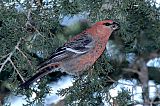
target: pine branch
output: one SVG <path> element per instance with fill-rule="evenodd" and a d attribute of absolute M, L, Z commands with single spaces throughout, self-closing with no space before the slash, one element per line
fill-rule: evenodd
<path fill-rule="evenodd" d="M 146 65 L 146 64 L 142 58 L 138 61 L 137 60 L 137 64 L 139 64 L 140 70 L 139 78 L 142 84 L 142 94 L 144 102 L 144 106 L 149 106 L 150 99 L 149 98 L 149 93 L 148 80 L 149 82 L 148 73 L 148 69 Z"/>
<path fill-rule="evenodd" d="M 22 54 L 25 59 L 26 57 L 26 59 L 28 62 L 31 68 L 33 69 L 32 65 L 30 61 L 26 55 L 25 55 L 23 51 L 18 48 L 20 47 L 16 47 L 17 50 Z"/>
<path fill-rule="evenodd" d="M 26 21 L 30 21 L 31 15 L 32 7 L 34 0 L 31 0 L 30 5 L 31 6 L 28 11 L 27 18 L 28 20 Z"/>
<path fill-rule="evenodd" d="M 14 64 L 10 58 L 9 60 L 13 67 L 16 71 L 17 73 L 20 77 L 24 84 L 25 80 L 24 79 Z"/>
<path fill-rule="evenodd" d="M 1 72 L 8 61 L 10 61 L 12 56 L 15 52 L 17 47 L 20 45 L 21 39 L 17 42 L 17 43 L 12 52 L 10 52 L 8 56 L 2 64 L 1 62 L 0 72 Z M 6 54 L 6 56 L 7 56 L 7 55 Z"/>
<path fill-rule="evenodd" d="M 130 69 L 129 71 L 133 72 L 138 74 L 139 79 L 142 85 L 142 95 L 144 102 L 144 106 L 149 106 L 150 101 L 149 96 L 149 91 L 148 80 L 149 82 L 148 68 L 144 59 L 140 57 L 140 58 L 135 61 L 134 68 L 136 70 Z"/>
<path fill-rule="evenodd" d="M 7 58 L 6 57 L 10 54 L 7 54 L 3 56 L 0 56 L 1 59 Z"/>

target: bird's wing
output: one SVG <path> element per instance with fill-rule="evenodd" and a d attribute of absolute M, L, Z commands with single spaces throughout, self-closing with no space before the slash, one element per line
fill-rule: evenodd
<path fill-rule="evenodd" d="M 58 48 L 47 60 L 48 61 L 43 62 L 40 66 L 40 68 L 48 64 L 61 61 L 69 59 L 74 58 L 77 56 L 87 53 L 94 45 L 94 41 L 91 35 L 89 34 L 83 34 L 82 36 L 78 36 L 77 39 L 75 36 L 74 40 L 73 40 L 69 42 L 68 42 L 61 47 Z"/>

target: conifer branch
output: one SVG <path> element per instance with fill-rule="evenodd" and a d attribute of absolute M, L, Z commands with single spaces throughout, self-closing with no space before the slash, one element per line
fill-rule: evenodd
<path fill-rule="evenodd" d="M 24 84 L 25 80 L 24 79 L 16 67 L 11 59 L 9 59 L 9 60 L 13 67 L 16 71 L 17 73 L 20 77 Z"/>
<path fill-rule="evenodd" d="M 30 21 L 31 15 L 32 7 L 34 0 L 31 0 L 30 5 L 31 6 L 28 11 L 27 17 L 28 21 Z"/>
<path fill-rule="evenodd" d="M 16 47 L 17 50 L 22 54 L 24 58 L 26 58 L 27 61 L 31 67 L 32 68 L 33 68 L 31 63 L 27 56 L 25 55 L 23 51 L 18 48 L 20 47 Z"/>
<path fill-rule="evenodd" d="M 12 52 L 10 52 L 8 56 L 2 64 L 1 62 L 0 73 L 2 71 L 7 62 L 11 60 L 12 55 L 15 53 L 16 49 L 19 45 L 21 41 L 21 38 L 17 43 Z"/>
<path fill-rule="evenodd" d="M 5 54 L 7 55 L 0 56 L 1 59 L 7 58 L 6 57 L 10 54 Z"/>
<path fill-rule="evenodd" d="M 139 71 L 134 69 L 128 68 L 123 68 L 122 70 L 126 72 L 130 72 L 135 73 L 139 75 L 141 73 L 137 72 Z"/>
<path fill-rule="evenodd" d="M 27 21 L 25 25 L 27 26 L 25 27 L 29 26 L 33 28 L 38 34 L 39 35 L 43 37 L 44 37 L 36 27 L 31 24 L 32 19 L 31 21 L 32 6 L 34 1 L 34 0 L 33 0 L 30 2 L 30 6 L 31 6 L 28 11 L 27 16 Z M 36 35 L 35 34 L 35 36 L 36 36 Z"/>
<path fill-rule="evenodd" d="M 149 96 L 149 88 L 148 83 L 149 79 L 148 74 L 148 69 L 146 63 L 143 58 L 140 58 L 139 61 L 138 59 L 136 63 L 140 72 L 139 73 L 139 79 L 142 85 L 142 95 L 144 102 L 144 106 L 149 106 L 150 101 Z"/>

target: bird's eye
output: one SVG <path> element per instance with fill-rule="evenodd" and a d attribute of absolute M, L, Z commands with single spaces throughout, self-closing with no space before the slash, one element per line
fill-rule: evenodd
<path fill-rule="evenodd" d="M 112 25 L 109 23 L 104 23 L 103 25 L 108 26 Z"/>

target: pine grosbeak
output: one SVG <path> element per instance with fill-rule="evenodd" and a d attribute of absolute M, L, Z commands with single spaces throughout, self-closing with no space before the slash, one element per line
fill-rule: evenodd
<path fill-rule="evenodd" d="M 28 86 L 36 80 L 52 72 L 57 71 L 65 72 L 72 75 L 78 75 L 82 73 L 84 71 L 91 67 L 104 51 L 108 40 L 113 31 L 118 29 L 119 27 L 119 25 L 115 22 L 111 20 L 106 20 L 95 23 L 93 26 L 92 26 L 76 36 L 72 38 L 61 47 L 56 50 L 48 59 L 48 60 L 41 64 L 39 68 L 38 67 L 38 72 L 32 77 L 28 80 L 19 86 L 24 87 Z"/>

